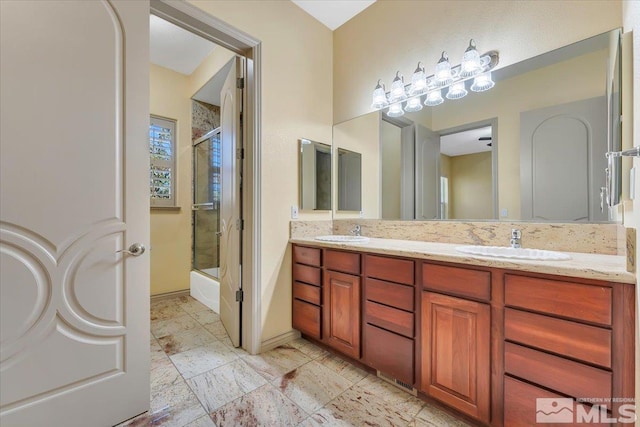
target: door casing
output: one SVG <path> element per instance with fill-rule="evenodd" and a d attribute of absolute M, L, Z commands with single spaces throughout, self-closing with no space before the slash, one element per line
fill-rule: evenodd
<path fill-rule="evenodd" d="M 252 354 L 260 353 L 262 332 L 261 315 L 261 288 L 260 284 L 261 264 L 261 227 L 260 223 L 261 213 L 260 193 L 261 155 L 260 141 L 261 137 L 261 41 L 233 27 L 189 3 L 166 0 L 151 0 L 151 13 L 180 27 L 215 43 L 247 59 L 247 73 L 245 77 L 243 124 L 243 146 L 245 150 L 242 203 L 245 228 L 242 232 L 243 249 L 241 258 L 242 270 L 242 287 L 244 294 L 242 317 L 242 337 L 243 349 Z"/>

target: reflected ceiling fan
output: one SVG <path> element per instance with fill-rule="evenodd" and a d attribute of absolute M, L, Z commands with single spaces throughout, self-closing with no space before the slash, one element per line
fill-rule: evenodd
<path fill-rule="evenodd" d="M 486 137 L 481 137 L 477 139 L 480 141 L 492 141 L 492 137 L 490 136 Z M 486 145 L 489 147 L 493 146 L 492 145 L 492 142 L 488 142 Z"/>

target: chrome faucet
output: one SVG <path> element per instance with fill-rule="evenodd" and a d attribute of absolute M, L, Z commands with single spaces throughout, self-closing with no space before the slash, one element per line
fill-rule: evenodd
<path fill-rule="evenodd" d="M 355 227 L 350 231 L 351 233 L 352 234 L 356 236 L 361 236 L 361 225 L 355 225 Z"/>
<path fill-rule="evenodd" d="M 517 229 L 512 229 L 511 232 L 511 238 L 510 243 L 512 248 L 521 248 L 521 231 Z"/>

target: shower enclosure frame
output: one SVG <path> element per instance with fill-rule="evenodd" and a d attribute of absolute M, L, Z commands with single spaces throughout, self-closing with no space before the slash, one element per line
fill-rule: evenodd
<path fill-rule="evenodd" d="M 198 203 L 197 196 L 198 169 L 197 168 L 197 154 L 196 147 L 210 140 L 216 135 L 218 135 L 218 142 L 220 137 L 221 126 L 213 129 L 194 141 L 192 145 L 193 149 L 192 154 L 192 169 L 193 173 L 192 186 L 192 259 L 191 266 L 193 270 L 219 281 L 219 274 L 214 274 L 205 270 L 197 266 L 197 256 L 196 235 L 197 237 L 196 220 L 197 212 L 200 211 L 218 210 L 217 227 L 215 233 L 215 251 L 217 255 L 218 262 L 215 268 L 219 268 L 220 245 L 219 238 L 221 234 L 220 229 L 220 218 L 219 214 L 220 206 L 220 201 L 216 200 Z M 219 179 L 221 179 L 221 171 L 219 171 Z"/>

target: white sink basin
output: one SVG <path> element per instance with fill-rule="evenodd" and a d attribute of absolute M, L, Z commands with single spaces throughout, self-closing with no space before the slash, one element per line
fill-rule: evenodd
<path fill-rule="evenodd" d="M 554 260 L 567 260 L 572 258 L 568 255 L 560 252 L 545 250 L 522 248 L 518 248 L 491 246 L 479 246 L 472 245 L 466 246 L 457 247 L 456 250 L 462 253 L 490 257 L 511 258 L 518 259 L 541 260 L 549 261 Z"/>
<path fill-rule="evenodd" d="M 346 235 L 326 235 L 324 236 L 319 236 L 315 237 L 316 240 L 332 242 L 353 243 L 364 243 L 369 242 L 370 238 L 362 236 Z"/>

